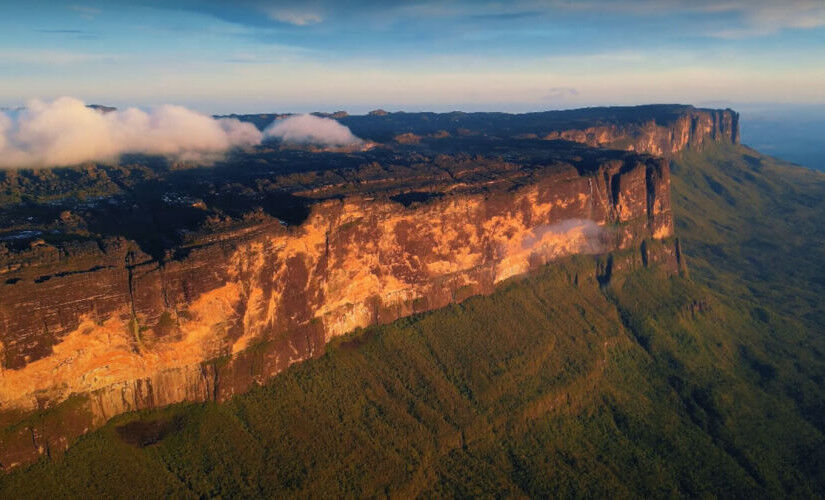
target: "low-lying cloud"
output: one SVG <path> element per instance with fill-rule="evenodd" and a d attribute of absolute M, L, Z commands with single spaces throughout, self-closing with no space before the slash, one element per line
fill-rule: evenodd
<path fill-rule="evenodd" d="M 328 147 L 342 147 L 360 145 L 364 142 L 352 133 L 349 128 L 332 119 L 305 114 L 292 116 L 275 121 L 264 130 L 264 136 L 268 138 L 275 138 L 287 143 L 316 145 Z"/>
<path fill-rule="evenodd" d="M 64 97 L 49 101 L 32 100 L 24 109 L 11 112 L 0 112 L 0 168 L 64 166 L 91 161 L 110 161 L 126 153 L 160 155 L 197 160 L 213 157 L 233 148 L 260 144 L 263 136 L 254 125 L 227 118 L 216 119 L 180 106 L 164 105 L 147 112 L 134 108 L 105 112 L 89 108 L 79 99 Z"/>

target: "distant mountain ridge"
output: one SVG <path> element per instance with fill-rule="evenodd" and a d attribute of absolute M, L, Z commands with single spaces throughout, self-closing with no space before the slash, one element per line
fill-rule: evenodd
<path fill-rule="evenodd" d="M 739 114 L 730 109 L 720 110 L 698 108 L 688 105 L 655 105 L 616 107 L 599 107 L 517 114 L 494 112 L 460 112 L 442 113 L 420 112 L 372 112 L 366 115 L 329 115 L 350 128 L 353 133 L 361 138 L 381 143 L 392 142 L 399 134 L 413 139 L 464 136 L 484 136 L 504 138 L 530 138 L 552 140 L 559 139 L 582 143 L 592 146 L 636 151 L 656 155 L 671 155 L 685 148 L 701 149 L 703 141 L 718 141 L 739 142 Z M 269 114 L 226 115 L 264 128 L 273 121 L 287 115 Z"/>

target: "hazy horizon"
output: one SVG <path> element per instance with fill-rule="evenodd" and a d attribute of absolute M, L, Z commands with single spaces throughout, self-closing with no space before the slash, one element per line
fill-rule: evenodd
<path fill-rule="evenodd" d="M 240 129 L 238 124 L 223 119 L 212 120 L 208 113 L 201 113 L 175 105 L 168 105 L 118 108 L 118 112 L 106 117 L 84 108 L 85 104 L 109 105 L 109 102 L 95 101 L 86 103 L 67 97 L 49 101 L 32 100 L 22 107 L 8 108 L 0 105 L 0 149 L 4 154 L 0 166 L 45 166 L 59 158 L 95 158 L 105 158 L 135 149 L 166 154 L 194 153 L 197 158 L 234 146 L 256 144 L 265 137 L 258 132 Z M 696 107 L 717 108 L 730 108 L 740 113 L 741 142 L 766 154 L 813 169 L 825 170 L 825 152 L 821 145 L 821 138 L 825 133 L 825 106 L 786 105 L 774 103 L 739 103 L 715 101 L 697 104 Z M 254 110 L 249 114 L 269 114 L 346 111 L 351 114 L 366 114 L 369 110 L 349 110 L 342 107 L 332 107 L 325 109 L 288 111 L 265 108 Z M 420 109 L 389 109 L 386 111 L 417 112 L 477 111 L 472 109 L 424 107 Z M 555 109 L 508 110 L 485 107 L 479 110 L 510 113 L 551 111 Z M 83 144 L 83 148 L 63 146 L 65 137 L 73 137 Z M 168 137 L 179 129 L 178 138 L 169 145 Z M 332 131 L 333 137 L 341 137 L 341 132 Z M 222 116 L 245 113 L 234 111 Z M 298 135 L 306 134 L 302 128 Z M 555 110 L 576 109 L 569 107 Z M 336 138 L 335 143 L 344 144 Z"/>
<path fill-rule="evenodd" d="M 0 32 L 0 104 L 15 107 L 32 98 L 51 99 L 64 95 L 115 106 L 147 106 L 171 103 L 210 113 L 344 109 L 359 113 L 377 108 L 415 110 L 497 110 L 514 112 L 602 105 L 629 105 L 656 102 L 764 102 L 825 105 L 825 4 L 815 0 L 796 0 L 779 4 L 765 0 L 700 1 L 520 0 L 503 4 L 497 2 L 317 1 L 304 2 L 247 0 L 230 3 L 211 1 L 86 1 L 70 4 L 41 0 L 6 6 Z"/>
<path fill-rule="evenodd" d="M 0 107 L 15 109 L 36 98 L 48 103 L 65 96 L 92 103 L 151 112 L 168 105 L 181 106 L 205 115 L 330 112 L 364 114 L 373 109 L 414 112 L 489 111 L 516 113 L 601 106 L 677 103 L 714 108 L 732 108 L 742 114 L 742 142 L 807 166 L 820 167 L 825 161 L 818 145 L 825 125 L 825 3 L 818 0 L 795 0 L 779 3 L 768 0 L 689 1 L 681 0 L 581 0 L 449 1 L 289 0 L 191 1 L 126 0 L 65 2 L 37 0 L 23 4 L 6 3 L 0 29 Z"/>

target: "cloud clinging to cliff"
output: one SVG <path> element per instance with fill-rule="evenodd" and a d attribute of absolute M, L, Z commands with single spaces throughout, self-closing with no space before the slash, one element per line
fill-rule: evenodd
<path fill-rule="evenodd" d="M 43 167 L 78 164 L 87 161 L 101 161 L 112 160 L 125 153 L 137 153 L 197 159 L 222 153 L 234 147 L 260 144 L 262 135 L 253 125 L 233 119 L 215 119 L 180 106 L 164 105 L 147 112 L 132 108 L 105 113 L 89 108 L 79 99 L 64 97 L 49 101 L 32 100 L 24 109 L 9 113 L 0 113 L 0 167 Z"/>
<path fill-rule="evenodd" d="M 276 138 L 288 143 L 310 144 L 334 147 L 348 146 L 361 144 L 363 141 L 352 133 L 349 128 L 332 119 L 319 117 L 314 115 L 304 114 L 277 120 L 265 129 L 264 133 L 265 137 Z"/>
<path fill-rule="evenodd" d="M 608 236 L 603 228 L 594 221 L 586 219 L 571 218 L 552 224 L 545 224 L 533 228 L 530 234 L 521 241 L 522 249 L 543 252 L 560 252 L 560 249 L 566 249 L 565 253 L 599 253 L 604 251 L 607 247 L 605 239 Z"/>

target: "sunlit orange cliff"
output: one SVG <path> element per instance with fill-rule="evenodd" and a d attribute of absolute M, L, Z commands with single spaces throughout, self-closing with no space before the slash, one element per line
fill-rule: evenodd
<path fill-rule="evenodd" d="M 559 139 L 624 150 L 613 154 L 591 153 L 586 166 L 578 153 L 528 166 L 504 157 L 497 161 L 469 156 L 444 175 L 403 178 L 382 175 L 367 189 L 361 183 L 356 190 L 346 179 L 309 183 L 291 191 L 310 202 L 300 223 L 288 223 L 269 216 L 250 217 L 246 223 L 211 232 L 158 257 L 125 236 L 62 247 L 35 240 L 26 249 L 0 254 L 0 409 L 4 425 L 12 429 L 0 444 L 0 462 L 4 469 L 64 450 L 72 439 L 120 413 L 185 401 L 224 400 L 270 378 L 292 364 L 320 355 L 329 340 L 357 329 L 458 302 L 472 295 L 490 293 L 497 283 L 563 256 L 588 253 L 602 260 L 598 279 L 606 281 L 623 265 L 656 265 L 675 273 L 682 265 L 672 223 L 668 155 L 712 141 L 738 141 L 734 114 L 697 112 L 665 128 L 649 122 L 631 130 L 610 125 L 555 131 L 536 140 Z"/>

